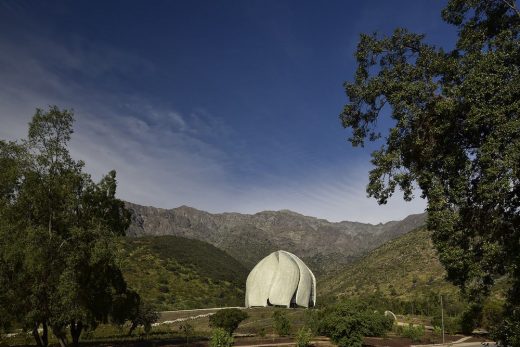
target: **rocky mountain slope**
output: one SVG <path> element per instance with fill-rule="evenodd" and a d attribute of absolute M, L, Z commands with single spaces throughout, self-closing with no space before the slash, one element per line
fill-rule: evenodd
<path fill-rule="evenodd" d="M 227 252 L 249 269 L 259 260 L 271 252 L 282 249 L 295 253 L 305 261 L 318 276 L 354 259 L 392 239 L 424 224 L 426 214 L 411 215 L 401 221 L 395 221 L 376 225 L 346 221 L 334 223 L 321 219 L 301 215 L 289 210 L 260 212 L 252 215 L 235 213 L 213 214 L 184 206 L 172 209 L 163 209 L 126 203 L 132 214 L 132 223 L 127 232 L 128 236 L 161 235 L 173 235 L 205 241 Z"/>

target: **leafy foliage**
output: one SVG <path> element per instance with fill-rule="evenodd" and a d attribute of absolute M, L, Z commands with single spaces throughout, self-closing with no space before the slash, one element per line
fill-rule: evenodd
<path fill-rule="evenodd" d="M 221 328 L 231 334 L 237 329 L 240 323 L 244 320 L 248 318 L 248 314 L 242 310 L 234 308 L 229 309 L 223 309 L 218 311 L 210 317 L 209 322 L 211 327 Z"/>
<path fill-rule="evenodd" d="M 291 329 L 291 324 L 286 314 L 283 310 L 277 310 L 273 312 L 273 321 L 274 329 L 279 336 L 286 336 L 290 335 Z"/>
<path fill-rule="evenodd" d="M 496 330 L 497 327 L 503 319 L 502 314 L 503 316 L 503 302 L 495 299 L 490 299 L 485 302 L 482 309 L 482 319 L 480 324 L 484 329 L 491 330 Z"/>
<path fill-rule="evenodd" d="M 297 333 L 296 338 L 296 343 L 297 347 L 308 347 L 310 344 L 312 337 L 313 337 L 311 329 L 306 327 L 302 327 Z"/>
<path fill-rule="evenodd" d="M 220 328 L 217 328 L 213 330 L 210 341 L 210 346 L 213 347 L 229 347 L 233 345 L 234 340 L 230 333 L 224 329 Z"/>
<path fill-rule="evenodd" d="M 141 303 L 139 304 L 137 312 L 130 318 L 131 322 L 131 327 L 130 327 L 128 335 L 132 334 L 133 330 L 139 326 L 143 326 L 146 334 L 150 333 L 152 326 L 152 324 L 158 321 L 159 315 L 157 311 L 155 311 L 151 305 L 141 301 Z"/>
<path fill-rule="evenodd" d="M 459 333 L 462 331 L 461 326 L 461 316 L 459 315 L 457 316 L 444 316 L 444 330 L 449 334 L 454 334 Z M 433 316 L 432 321 L 433 326 L 440 327 L 442 327 L 442 319 L 440 311 L 439 313 Z"/>
<path fill-rule="evenodd" d="M 324 309 L 321 316 L 321 320 L 319 324 L 319 333 L 329 337 L 340 346 L 362 346 L 363 336 L 383 336 L 392 329 L 393 323 L 393 319 L 385 316 L 364 303 L 351 301 L 344 301 L 334 306 Z"/>
<path fill-rule="evenodd" d="M 399 327 L 399 334 L 404 337 L 411 339 L 414 342 L 419 342 L 424 337 L 425 333 L 425 331 L 424 326 L 419 325 L 414 327 L 411 323 L 409 326 Z"/>
<path fill-rule="evenodd" d="M 405 200 L 411 200 L 416 184 L 428 200 L 428 228 L 433 231 L 433 239 L 450 281 L 459 286 L 477 303 L 488 294 L 497 277 L 507 274 L 513 281 L 504 316 L 513 325 L 520 326 L 520 258 L 518 248 L 520 233 L 520 13 L 513 0 L 450 0 L 442 13 L 443 20 L 457 27 L 458 40 L 455 48 L 449 52 L 424 42 L 424 36 L 398 28 L 391 37 L 380 38 L 375 35 L 362 35 L 356 53 L 358 65 L 353 82 L 344 84 L 349 100 L 340 116 L 344 127 L 353 129 L 350 140 L 354 146 L 364 145 L 366 140 L 377 141 L 382 135 L 375 126 L 387 110 L 393 124 L 380 149 L 372 153 L 374 167 L 371 171 L 367 192 L 381 203 L 386 203 L 397 187 L 403 191 Z M 504 331 L 500 338 L 507 344 L 518 331 L 514 329 L 509 332 Z"/>
<path fill-rule="evenodd" d="M 122 202 L 116 198 L 116 175 L 113 170 L 98 183 L 94 183 L 90 177 L 82 171 L 85 163 L 71 159 L 67 146 L 72 134 L 73 112 L 52 106 L 46 112 L 38 108 L 29 126 L 28 138 L 20 143 L 0 141 L 0 251 L 0 305 L 10 319 L 20 322 L 25 328 L 31 330 L 38 346 L 47 346 L 49 329 L 65 344 L 65 327 L 69 327 L 73 343 L 77 346 L 82 330 L 93 329 L 101 322 L 105 322 L 112 316 L 122 316 L 122 312 L 117 312 L 122 306 L 117 304 L 130 294 L 118 265 L 114 250 L 115 237 L 123 235 L 130 222 L 129 215 Z"/>

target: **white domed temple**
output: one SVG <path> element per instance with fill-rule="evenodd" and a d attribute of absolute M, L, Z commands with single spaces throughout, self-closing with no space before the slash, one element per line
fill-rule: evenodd
<path fill-rule="evenodd" d="M 272 253 L 260 261 L 251 271 L 247 279 L 246 285 L 245 306 L 250 307 L 280 306 L 291 307 L 299 306 L 302 307 L 313 307 L 316 302 L 316 280 L 314 275 L 301 259 L 295 255 L 285 251 L 281 250 Z"/>

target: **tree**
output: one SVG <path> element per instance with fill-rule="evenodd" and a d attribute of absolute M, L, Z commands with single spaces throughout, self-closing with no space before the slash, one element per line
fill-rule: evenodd
<path fill-rule="evenodd" d="M 242 310 L 234 308 L 229 309 L 223 309 L 218 311 L 209 318 L 209 322 L 211 327 L 221 328 L 225 330 L 232 335 L 242 321 L 248 318 L 248 314 Z"/>
<path fill-rule="evenodd" d="M 138 305 L 137 311 L 130 315 L 131 326 L 127 335 L 131 335 L 134 330 L 139 326 L 143 326 L 146 334 L 148 334 L 151 330 L 153 323 L 157 322 L 159 318 L 158 312 L 150 305 L 142 301 Z"/>
<path fill-rule="evenodd" d="M 56 335 L 61 345 L 67 345 L 65 329 L 69 327 L 73 345 L 77 346 L 82 331 L 95 328 L 99 323 L 108 321 L 111 316 L 121 314 L 115 310 L 129 292 L 117 263 L 114 239 L 118 236 L 123 235 L 129 224 L 130 216 L 122 201 L 116 198 L 116 174 L 113 170 L 98 183 L 94 183 L 88 174 L 83 172 L 84 162 L 71 159 L 67 146 L 72 134 L 73 115 L 71 111 L 52 106 L 46 112 L 38 108 L 30 124 L 27 139 L 19 142 L 0 141 L 0 251 L 0 305 L 12 318 L 31 330 L 38 346 L 47 347 L 49 329 Z"/>
<path fill-rule="evenodd" d="M 363 146 L 366 141 L 379 141 L 382 147 L 372 153 L 373 168 L 369 175 L 368 194 L 384 205 L 398 187 L 403 191 L 405 201 L 413 198 L 414 188 L 418 187 L 428 202 L 428 228 L 433 231 L 433 240 L 450 281 L 457 285 L 475 302 L 481 303 L 498 277 L 508 275 L 512 280 L 505 311 L 505 318 L 499 338 L 508 343 L 515 326 L 520 326 L 520 192 L 520 12 L 512 0 L 450 0 L 442 13 L 443 19 L 458 29 L 458 39 L 455 49 L 445 50 L 425 42 L 424 36 L 398 28 L 390 38 L 363 34 L 356 50 L 357 68 L 354 81 L 344 85 L 349 100 L 340 116 L 343 126 L 352 129 L 350 140 L 354 146 Z M 393 123 L 385 139 L 376 125 L 378 121 L 384 124 Z"/>

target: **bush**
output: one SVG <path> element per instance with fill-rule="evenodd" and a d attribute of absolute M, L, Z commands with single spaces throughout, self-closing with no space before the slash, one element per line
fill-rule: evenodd
<path fill-rule="evenodd" d="M 342 337 L 336 342 L 339 347 L 359 347 L 363 346 L 363 336 L 358 334 L 352 334 L 349 336 L 346 335 Z"/>
<path fill-rule="evenodd" d="M 279 336 L 286 336 L 290 335 L 290 331 L 291 327 L 290 322 L 285 313 L 280 310 L 278 310 L 273 313 L 274 324 L 274 328 L 276 332 Z"/>
<path fill-rule="evenodd" d="M 411 324 L 407 327 L 403 327 L 402 329 L 401 336 L 404 337 L 409 338 L 414 342 L 419 342 L 424 337 L 425 331 L 424 326 L 414 326 Z"/>
<path fill-rule="evenodd" d="M 432 332 L 430 340 L 431 343 L 436 343 L 440 341 L 441 341 L 442 331 L 443 330 L 439 327 L 437 326 L 434 326 Z"/>
<path fill-rule="evenodd" d="M 302 327 L 298 332 L 296 336 L 296 343 L 297 347 L 305 347 L 309 346 L 313 335 L 311 329 L 304 327 Z"/>
<path fill-rule="evenodd" d="M 216 328 L 221 328 L 228 332 L 231 335 L 238 327 L 241 322 L 249 317 L 247 313 L 239 309 L 232 308 L 234 309 L 225 309 L 217 311 L 216 313 L 209 318 L 210 326 Z"/>
<path fill-rule="evenodd" d="M 322 318 L 319 324 L 319 333 L 332 338 L 330 339 L 341 347 L 351 346 L 355 347 L 362 346 L 363 336 L 382 336 L 393 327 L 393 320 L 374 310 L 365 304 L 348 301 L 327 309 L 322 312 Z"/>
<path fill-rule="evenodd" d="M 444 320 L 444 329 L 445 333 L 452 334 L 458 333 L 462 330 L 461 328 L 460 321 L 460 317 L 446 317 L 445 315 Z M 439 315 L 435 315 L 432 320 L 432 324 L 433 326 L 442 327 L 442 323 L 441 316 Z"/>
<path fill-rule="evenodd" d="M 367 336 L 381 337 L 386 335 L 386 333 L 392 329 L 394 321 L 393 317 L 386 316 L 377 312 L 371 311 L 366 311 L 361 313 L 362 318 L 366 323 L 364 335 Z"/>
<path fill-rule="evenodd" d="M 210 341 L 210 346 L 213 347 L 229 347 L 233 345 L 234 340 L 230 333 L 226 330 L 222 328 L 217 328 L 212 331 L 212 333 Z"/>
<path fill-rule="evenodd" d="M 310 328 L 313 335 L 315 336 L 320 334 L 320 323 L 323 318 L 323 311 L 314 309 L 312 310 L 306 310 L 305 313 L 304 318 L 305 326 Z"/>

